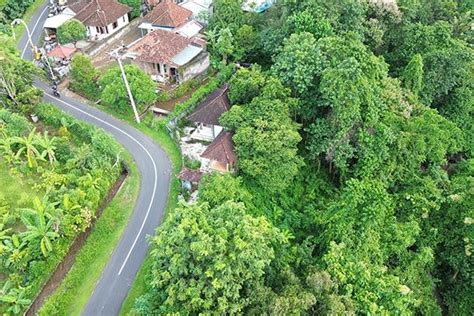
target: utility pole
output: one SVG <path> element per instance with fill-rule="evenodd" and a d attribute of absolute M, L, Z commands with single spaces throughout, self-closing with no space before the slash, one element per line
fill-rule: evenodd
<path fill-rule="evenodd" d="M 122 62 L 122 57 L 119 52 L 121 48 L 117 48 L 110 53 L 111 56 L 116 59 L 119 65 L 122 75 L 123 80 L 132 106 L 137 123 L 140 123 L 140 119 L 136 106 L 135 101 L 128 82 L 124 68 Z"/>
<path fill-rule="evenodd" d="M 11 22 L 12 34 L 14 39 L 16 39 L 15 31 L 14 30 L 14 26 L 19 24 L 23 24 L 25 26 L 27 33 L 29 43 L 33 51 L 34 57 L 32 58 L 36 59 L 38 50 L 34 43 L 33 44 L 31 33 L 28 26 L 23 19 L 16 19 Z"/>
<path fill-rule="evenodd" d="M 13 37 L 15 40 L 16 36 L 14 30 L 14 26 L 19 24 L 23 24 L 25 27 L 27 32 L 28 40 L 28 41 L 32 49 L 33 55 L 33 59 L 35 60 L 39 60 L 38 55 L 39 51 L 37 47 L 33 42 L 32 40 L 32 36 L 28 26 L 24 20 L 20 19 L 16 19 L 11 22 L 11 25 Z M 50 72 L 52 81 L 53 80 L 57 79 L 56 78 L 54 74 L 50 63 L 47 56 L 45 55 L 41 57 L 43 57 L 47 67 Z"/>

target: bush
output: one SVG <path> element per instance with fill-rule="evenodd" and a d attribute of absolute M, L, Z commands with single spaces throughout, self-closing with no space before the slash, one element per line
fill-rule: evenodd
<path fill-rule="evenodd" d="M 8 136 L 20 136 L 26 134 L 31 130 L 31 126 L 25 117 L 19 115 L 14 113 L 9 112 L 9 111 L 4 109 L 0 109 L 0 127 L 3 126 L 4 130 Z M 0 128 L 0 132 L 2 129 Z"/>
<path fill-rule="evenodd" d="M 79 21 L 75 19 L 71 19 L 63 24 L 58 28 L 57 33 L 59 43 L 63 44 L 70 43 L 76 43 L 77 41 L 85 39 L 87 35 L 86 27 Z"/>
<path fill-rule="evenodd" d="M 71 79 L 70 88 L 75 92 L 85 96 L 86 97 L 93 100 L 97 100 L 99 97 L 99 88 L 98 84 L 97 79 L 99 75 L 93 66 L 90 58 L 82 54 L 76 54 L 73 58 L 71 64 L 71 73 L 70 71 Z"/>

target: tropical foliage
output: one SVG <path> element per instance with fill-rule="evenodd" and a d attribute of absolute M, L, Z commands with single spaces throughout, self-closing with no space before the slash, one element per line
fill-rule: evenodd
<path fill-rule="evenodd" d="M 98 130 L 70 118 L 46 103 L 35 106 L 36 112 L 41 121 L 41 125 L 34 126 L 22 116 L 0 108 L 0 168 L 6 168 L 8 177 L 36 179 L 29 188 L 19 188 L 19 192 L 13 192 L 15 196 L 4 199 L 0 195 L 0 273 L 3 277 L 0 281 L 0 313 L 21 314 L 30 303 L 50 274 L 61 261 L 75 237 L 90 226 L 95 215 L 95 211 L 121 170 L 118 146 L 107 136 Z M 23 196 L 22 192 L 34 192 L 29 196 Z"/>
<path fill-rule="evenodd" d="M 233 139 L 238 159 L 238 175 L 213 175 L 202 180 L 196 204 L 180 208 L 171 214 L 152 242 L 152 266 L 146 293 L 136 301 L 136 311 L 147 313 L 238 313 L 254 315 L 321 314 L 415 315 L 470 314 L 473 309 L 473 218 L 472 205 L 474 135 L 472 3 L 464 1 L 363 1 L 279 0 L 265 14 L 243 13 L 240 0 L 216 0 L 207 33 L 214 64 L 220 66 L 237 62 L 253 63 L 253 67 L 237 70 L 229 81 L 232 109 L 221 118 L 221 123 L 234 133 Z M 249 264 L 247 256 L 238 256 L 233 266 L 245 277 L 260 270 L 259 287 L 243 276 L 228 281 L 227 276 L 217 272 L 219 254 L 206 261 L 206 255 L 222 244 L 230 247 L 237 238 L 228 229 L 242 224 L 242 217 L 251 216 L 263 233 L 270 228 L 280 233 L 272 237 L 272 255 L 257 269 Z M 233 286 L 237 280 L 240 290 L 231 301 L 212 285 Z M 251 243 L 257 255 L 267 242 L 237 237 L 244 250 Z M 188 260 L 192 251 L 201 251 Z M 226 216 L 230 208 L 236 215 Z"/>

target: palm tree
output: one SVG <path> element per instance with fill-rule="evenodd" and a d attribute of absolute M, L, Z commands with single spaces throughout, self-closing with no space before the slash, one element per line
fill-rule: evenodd
<path fill-rule="evenodd" d="M 48 133 L 47 130 L 44 134 L 37 137 L 37 142 L 36 142 L 43 150 L 41 154 L 42 158 L 48 157 L 48 160 L 51 165 L 56 161 L 55 152 L 56 147 L 57 139 L 56 137 L 50 137 L 49 138 Z"/>
<path fill-rule="evenodd" d="M 27 292 L 25 288 L 21 287 L 15 288 L 9 279 L 0 290 L 0 302 L 6 303 L 9 307 L 7 311 L 15 315 L 19 314 L 31 303 L 30 299 L 26 298 L 26 294 Z"/>
<path fill-rule="evenodd" d="M 37 160 L 42 158 L 41 154 L 36 147 L 37 143 L 35 129 L 33 129 L 28 136 L 22 137 L 13 137 L 15 144 L 19 144 L 20 148 L 16 154 L 16 159 L 22 155 L 26 156 L 28 163 L 29 168 L 33 168 L 38 166 Z"/>
<path fill-rule="evenodd" d="M 39 241 L 40 250 L 45 257 L 53 250 L 52 241 L 60 236 L 57 231 L 59 227 L 57 224 L 57 219 L 53 218 L 49 210 L 53 204 L 47 202 L 47 197 L 43 202 L 37 197 L 33 200 L 34 205 L 34 209 L 22 209 L 21 219 L 27 230 L 20 235 L 23 239 L 31 244 Z"/>

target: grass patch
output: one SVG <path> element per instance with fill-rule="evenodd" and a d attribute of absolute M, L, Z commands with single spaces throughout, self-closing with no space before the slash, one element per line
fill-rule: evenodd
<path fill-rule="evenodd" d="M 45 0 L 36 0 L 36 1 L 31 4 L 31 5 L 26 11 L 22 18 L 27 24 L 29 23 L 32 17 L 37 10 L 43 5 L 44 1 Z M 25 31 L 25 27 L 23 24 L 19 24 L 21 25 L 16 26 L 14 30 L 16 43 L 18 44 L 21 39 L 22 36 Z M 1 3 L 2 0 L 0 0 Z"/>
<path fill-rule="evenodd" d="M 5 204 L 11 208 L 22 207 L 29 207 L 34 198 L 37 197 L 41 198 L 42 194 L 39 193 L 33 188 L 37 182 L 34 177 L 28 177 L 18 171 L 13 167 L 9 167 L 5 162 L 0 159 L 0 177 L 1 189 L 0 198 L 3 198 Z"/>
<path fill-rule="evenodd" d="M 124 158 L 130 168 L 130 172 L 121 189 L 109 205 L 104 211 L 84 245 L 77 255 L 73 266 L 55 293 L 48 298 L 39 312 L 40 315 L 80 315 L 89 298 L 109 259 L 111 253 L 120 238 L 135 205 L 139 190 L 140 184 L 140 175 L 130 155 L 125 153 Z"/>

